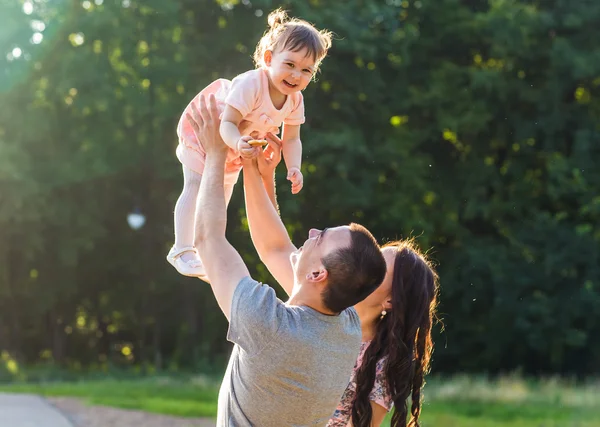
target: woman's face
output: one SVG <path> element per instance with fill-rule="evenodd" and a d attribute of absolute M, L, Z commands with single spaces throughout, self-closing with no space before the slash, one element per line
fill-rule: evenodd
<path fill-rule="evenodd" d="M 382 250 L 386 262 L 387 270 L 384 280 L 378 288 L 366 298 L 355 306 L 359 309 L 369 309 L 373 310 L 377 309 L 380 311 L 391 308 L 389 303 L 387 301 L 391 299 L 392 283 L 395 259 L 397 252 L 397 248 L 393 247 L 387 247 Z"/>

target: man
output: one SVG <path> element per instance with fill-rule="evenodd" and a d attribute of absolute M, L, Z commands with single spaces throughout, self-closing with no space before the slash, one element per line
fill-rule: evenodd
<path fill-rule="evenodd" d="M 226 213 L 223 185 L 224 165 L 227 149 L 219 134 L 219 112 L 212 94 L 208 101 L 202 100 L 200 113 L 194 109 L 192 117 L 188 117 L 198 137 L 202 138 L 207 154 L 205 168 L 199 196 L 202 212 L 196 226 L 196 243 L 218 304 L 229 321 L 228 339 L 235 344 L 219 395 L 218 426 L 292 426 L 325 425 L 332 414 L 346 386 L 360 347 L 361 337 L 360 321 L 352 306 L 366 297 L 382 282 L 386 271 L 385 261 L 375 240 L 367 230 L 356 224 L 321 231 L 312 229 L 307 240 L 299 250 L 293 246 L 263 184 L 256 159 L 244 163 L 244 178 L 248 216 L 254 234 L 264 234 L 265 238 L 253 240 L 260 242 L 259 253 L 282 286 L 291 297 L 285 304 L 276 298 L 274 290 L 253 280 L 238 253 L 225 239 Z M 262 169 L 268 170 L 267 159 L 261 158 Z"/>

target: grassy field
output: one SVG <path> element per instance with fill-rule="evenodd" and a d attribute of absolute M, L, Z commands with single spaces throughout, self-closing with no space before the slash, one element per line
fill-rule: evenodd
<path fill-rule="evenodd" d="M 495 381 L 464 376 L 450 379 L 431 379 L 425 389 L 426 397 L 422 414 L 422 427 L 429 427 L 600 427 L 600 382 L 590 382 L 584 385 L 578 385 L 562 380 L 527 381 L 517 378 L 505 378 Z M 0 385 L 0 391 L 36 393 L 51 396 L 75 396 L 85 399 L 88 403 L 143 410 L 160 413 L 184 416 L 213 417 L 216 412 L 218 384 L 203 377 L 194 377 L 187 380 L 157 377 L 155 378 L 121 381 L 113 379 L 57 383 L 25 384 L 12 384 Z"/>
<path fill-rule="evenodd" d="M 423 426 L 468 427 L 600 427 L 600 382 L 589 382 L 584 385 L 576 385 L 571 382 L 554 379 L 531 381 L 508 377 L 493 381 L 463 376 L 448 380 L 432 379 L 425 389 L 425 402 L 422 413 Z"/>

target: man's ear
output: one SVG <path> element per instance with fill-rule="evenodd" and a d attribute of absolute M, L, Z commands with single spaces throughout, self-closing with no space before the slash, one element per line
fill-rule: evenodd
<path fill-rule="evenodd" d="M 264 54 L 263 55 L 263 61 L 266 66 L 270 66 L 272 61 L 272 51 L 270 50 L 265 50 Z"/>
<path fill-rule="evenodd" d="M 323 267 L 321 267 L 318 271 L 314 271 L 308 274 L 307 275 L 307 280 L 312 282 L 319 283 L 324 282 L 328 277 L 328 271 Z"/>

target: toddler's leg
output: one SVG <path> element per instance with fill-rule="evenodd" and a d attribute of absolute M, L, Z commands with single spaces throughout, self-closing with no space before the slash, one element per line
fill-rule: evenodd
<path fill-rule="evenodd" d="M 204 274 L 204 270 L 194 248 L 196 205 L 202 176 L 183 165 L 184 187 L 175 207 L 174 217 L 175 243 L 167 257 L 168 261 L 182 274 L 190 276 L 198 276 Z"/>
<path fill-rule="evenodd" d="M 175 248 L 181 248 L 193 246 L 194 239 L 196 207 L 202 175 L 195 172 L 183 165 L 184 185 L 183 190 L 176 204 L 174 216 L 175 244 Z M 183 261 L 187 261 L 195 258 L 192 253 L 187 253 L 182 256 Z"/>

